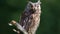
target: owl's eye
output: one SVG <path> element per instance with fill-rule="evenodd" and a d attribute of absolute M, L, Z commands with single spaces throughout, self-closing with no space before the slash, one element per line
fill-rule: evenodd
<path fill-rule="evenodd" d="M 33 6 L 30 2 L 30 7 L 34 7 Z"/>
<path fill-rule="evenodd" d="M 30 6 L 33 7 L 33 5 Z"/>

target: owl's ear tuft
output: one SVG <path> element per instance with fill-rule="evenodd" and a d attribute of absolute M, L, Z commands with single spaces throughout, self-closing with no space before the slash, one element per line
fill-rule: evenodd
<path fill-rule="evenodd" d="M 40 0 L 38 0 L 38 4 L 41 4 Z"/>

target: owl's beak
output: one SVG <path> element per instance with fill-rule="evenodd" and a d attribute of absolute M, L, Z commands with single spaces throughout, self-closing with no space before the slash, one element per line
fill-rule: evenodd
<path fill-rule="evenodd" d="M 37 11 L 34 9 L 32 9 L 32 13 L 35 13 Z"/>
<path fill-rule="evenodd" d="M 33 9 L 34 12 L 37 10 Z"/>
<path fill-rule="evenodd" d="M 30 11 L 32 14 L 36 12 L 36 10 L 35 9 L 31 9 Z"/>

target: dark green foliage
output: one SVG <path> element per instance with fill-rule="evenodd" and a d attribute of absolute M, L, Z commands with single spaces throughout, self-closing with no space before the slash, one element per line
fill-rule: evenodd
<path fill-rule="evenodd" d="M 42 9 L 41 18 L 41 23 L 37 31 L 37 34 L 60 34 L 60 0 L 41 0 L 41 11 Z M 21 14 L 24 10 L 27 3 L 27 0 L 0 0 L 0 34 L 18 34 L 14 32 L 11 30 L 15 27 L 11 27 L 7 24 L 12 20 L 16 20 L 18 23 L 19 19 L 19 18 Z M 36 2 L 38 0 L 31 0 L 32 2 Z"/>

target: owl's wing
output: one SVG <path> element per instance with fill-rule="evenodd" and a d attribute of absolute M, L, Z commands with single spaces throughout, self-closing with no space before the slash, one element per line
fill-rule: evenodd
<path fill-rule="evenodd" d="M 27 12 L 23 12 L 21 16 L 21 18 L 19 22 L 19 23 L 23 28 L 26 24 L 26 23 L 28 20 L 27 16 L 28 16 Z"/>
<path fill-rule="evenodd" d="M 20 22 L 19 22 L 22 27 L 28 31 L 29 27 L 32 23 L 31 22 L 29 13 L 25 12 L 22 14 L 22 16 Z"/>

